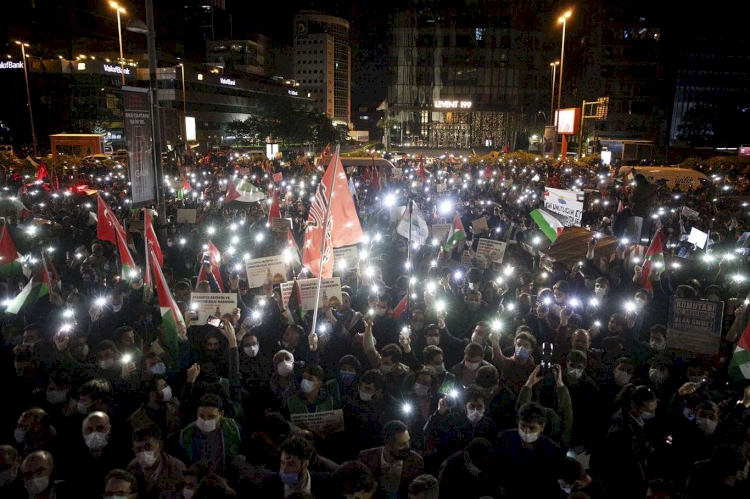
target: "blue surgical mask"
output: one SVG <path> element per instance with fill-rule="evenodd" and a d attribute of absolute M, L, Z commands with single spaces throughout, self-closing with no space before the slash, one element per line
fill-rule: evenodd
<path fill-rule="evenodd" d="M 299 473 L 287 473 L 280 470 L 278 473 L 281 480 L 284 485 L 294 486 L 298 483 L 299 479 Z"/>
<path fill-rule="evenodd" d="M 353 383 L 356 379 L 357 374 L 356 373 L 348 372 L 343 372 L 343 371 L 339 373 L 341 380 L 348 383 Z"/>
<path fill-rule="evenodd" d="M 166 373 L 166 366 L 163 362 L 159 362 L 151 367 L 150 370 L 153 374 L 158 375 L 162 375 Z"/>

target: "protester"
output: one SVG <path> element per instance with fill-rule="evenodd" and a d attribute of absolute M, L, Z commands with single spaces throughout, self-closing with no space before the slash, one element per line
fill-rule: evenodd
<path fill-rule="evenodd" d="M 499 497 L 739 497 L 748 495 L 747 436 L 750 430 L 749 295 L 746 206 L 723 193 L 741 196 L 750 192 L 746 172 L 734 167 L 708 171 L 722 182 L 682 191 L 655 184 L 637 172 L 623 178 L 593 157 L 581 164 L 515 153 L 494 157 L 405 158 L 390 170 L 338 165 L 329 150 L 317 165 L 305 153 L 270 161 L 219 153 L 182 155 L 183 165 L 165 171 L 166 214 L 134 209 L 127 176 L 112 164 L 63 181 L 60 190 L 29 182 L 15 195 L 30 213 L 8 214 L 0 226 L 1 372 L 6 380 L 5 410 L 0 412 L 0 497 L 79 498 L 320 497 L 423 499 Z"/>

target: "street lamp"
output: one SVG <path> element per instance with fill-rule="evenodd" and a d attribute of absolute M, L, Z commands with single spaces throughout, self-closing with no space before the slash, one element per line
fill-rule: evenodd
<path fill-rule="evenodd" d="M 125 80 L 124 61 L 123 48 L 122 37 L 121 20 L 120 13 L 125 14 L 126 12 L 124 8 L 120 6 L 117 2 L 111 1 L 109 3 L 111 7 L 115 9 L 117 14 L 118 33 L 120 58 L 121 76 L 122 86 L 125 86 Z"/>
<path fill-rule="evenodd" d="M 15 43 L 21 47 L 22 53 L 22 60 L 24 72 L 27 96 L 27 100 L 29 111 L 31 132 L 32 136 L 33 152 L 35 157 L 38 157 L 38 143 L 36 135 L 33 116 L 32 103 L 30 95 L 30 91 L 28 74 L 27 63 L 27 57 L 25 52 L 25 48 L 31 46 L 27 43 L 16 40 Z"/>
<path fill-rule="evenodd" d="M 560 70 L 557 104 L 558 112 L 555 121 L 555 131 L 557 137 L 557 131 L 559 124 L 559 114 L 561 107 L 561 98 L 563 79 L 564 56 L 566 25 L 567 19 L 571 17 L 572 11 L 569 10 L 558 18 L 558 23 L 563 23 L 562 34 L 561 53 L 560 62 Z M 553 150 L 556 155 L 556 139 L 555 141 Z"/>
<path fill-rule="evenodd" d="M 561 61 L 550 62 L 550 66 L 552 70 L 552 80 L 551 101 L 550 120 L 554 126 L 554 105 L 555 89 L 556 69 L 560 62 Z"/>

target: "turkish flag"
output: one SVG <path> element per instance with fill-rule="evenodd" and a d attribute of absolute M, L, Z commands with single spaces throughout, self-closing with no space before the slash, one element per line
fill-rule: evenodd
<path fill-rule="evenodd" d="M 147 243 L 147 247 L 150 247 L 157 259 L 160 265 L 163 266 L 163 254 L 153 227 L 150 215 L 147 209 L 143 208 L 144 216 L 144 230 Z"/>
<path fill-rule="evenodd" d="M 347 177 L 337 151 L 332 158 L 319 185 L 311 206 L 304 238 L 303 253 L 303 265 L 307 267 L 316 278 L 318 275 L 321 257 L 323 260 L 323 268 L 322 277 L 328 278 L 332 277 L 333 269 L 333 248 L 357 244 L 364 238 L 362 230 L 353 199 L 348 187 Z M 326 213 L 330 203 L 330 216 L 326 221 Z"/>
<path fill-rule="evenodd" d="M 280 208 L 278 196 L 278 191 L 274 189 L 272 203 L 270 207 L 268 221 L 270 225 L 272 222 L 273 218 L 281 218 Z"/>
<path fill-rule="evenodd" d="M 223 293 L 225 290 L 221 276 L 220 269 L 221 257 L 220 253 L 213 243 L 210 240 L 208 244 L 208 250 L 202 255 L 208 256 L 211 268 L 211 272 Z M 201 265 L 198 277 L 198 282 L 207 280 L 207 276 L 206 269 L 203 264 L 203 259 L 201 259 Z"/>
<path fill-rule="evenodd" d="M 110 208 L 98 193 L 97 195 L 98 217 L 97 226 L 97 238 L 103 241 L 108 241 L 116 245 L 115 228 L 111 220 L 112 216 Z"/>

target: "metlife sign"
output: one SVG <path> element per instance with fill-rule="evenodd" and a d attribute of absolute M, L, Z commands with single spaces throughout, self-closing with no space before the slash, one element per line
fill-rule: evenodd
<path fill-rule="evenodd" d="M 108 73 L 123 74 L 124 72 L 124 74 L 129 76 L 131 73 L 130 68 L 123 68 L 119 67 L 121 66 L 104 64 L 103 67 L 104 71 Z"/>
<path fill-rule="evenodd" d="M 22 61 L 4 61 L 0 62 L 0 69 L 23 69 L 24 66 Z"/>

